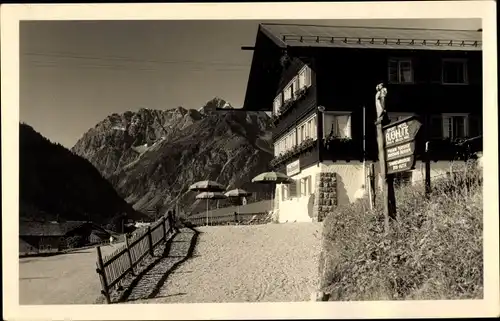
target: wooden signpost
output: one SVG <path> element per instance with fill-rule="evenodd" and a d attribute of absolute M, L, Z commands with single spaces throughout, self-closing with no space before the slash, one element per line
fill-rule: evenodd
<path fill-rule="evenodd" d="M 377 128 L 377 138 L 379 154 L 380 173 L 383 179 L 385 233 L 389 233 L 389 218 L 396 218 L 396 205 L 393 181 L 393 174 L 410 170 L 414 168 L 415 162 L 415 138 L 422 124 L 413 116 L 394 122 L 390 123 L 387 114 L 385 107 L 385 98 L 387 94 L 387 90 L 382 83 L 376 86 L 377 93 L 375 99 L 377 118 L 375 123 Z"/>

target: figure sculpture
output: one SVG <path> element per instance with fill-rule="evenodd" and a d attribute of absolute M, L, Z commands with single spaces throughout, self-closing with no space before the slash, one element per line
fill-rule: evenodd
<path fill-rule="evenodd" d="M 385 106 L 385 98 L 387 94 L 387 90 L 384 86 L 382 82 L 376 86 L 376 88 L 377 92 L 375 97 L 376 109 L 377 113 L 377 117 L 380 121 L 383 118 L 386 113 Z"/>

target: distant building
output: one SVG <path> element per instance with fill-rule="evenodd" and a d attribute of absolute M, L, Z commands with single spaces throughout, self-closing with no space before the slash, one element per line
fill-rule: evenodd
<path fill-rule="evenodd" d="M 67 240 L 72 237 L 81 235 L 83 244 L 89 244 L 99 243 L 108 239 L 110 235 L 106 230 L 95 224 L 85 221 L 70 221 L 58 222 L 54 221 L 48 222 L 26 221 L 21 220 L 19 227 L 19 240 L 20 238 L 19 249 L 19 253 L 27 253 L 46 252 L 59 251 L 67 248 Z"/>
<path fill-rule="evenodd" d="M 260 24 L 258 30 L 254 47 L 241 49 L 254 51 L 243 109 L 271 112 L 275 126 L 272 135 L 275 157 L 271 164 L 275 170 L 285 173 L 294 179 L 294 184 L 277 186 L 275 192 L 275 208 L 279 213 L 279 221 L 306 221 L 319 220 L 335 206 L 352 202 L 365 195 L 369 163 L 378 161 L 375 123 L 375 86 L 383 81 L 388 91 L 386 106 L 391 122 L 413 115 L 418 115 L 423 124 L 417 139 L 417 160 L 415 169 L 398 175 L 398 179 L 415 182 L 423 179 L 422 157 L 424 142 L 430 140 L 434 158 L 431 168 L 432 176 L 446 174 L 450 167 L 450 161 L 456 157 L 452 141 L 482 136 L 482 33 L 478 30 L 435 30 L 318 26 L 304 25 Z M 482 138 L 476 147 L 482 150 Z"/>

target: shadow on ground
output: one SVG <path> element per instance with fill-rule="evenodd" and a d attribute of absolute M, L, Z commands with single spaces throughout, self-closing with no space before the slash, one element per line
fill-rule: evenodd
<path fill-rule="evenodd" d="M 168 277 L 184 262 L 193 257 L 193 252 L 196 246 L 200 232 L 191 226 L 183 229 L 168 241 L 162 254 L 153 261 L 145 270 L 140 273 L 123 293 L 117 302 L 124 303 L 133 301 L 156 298 L 160 290 L 165 283 Z M 186 295 L 185 292 L 169 296 Z"/>

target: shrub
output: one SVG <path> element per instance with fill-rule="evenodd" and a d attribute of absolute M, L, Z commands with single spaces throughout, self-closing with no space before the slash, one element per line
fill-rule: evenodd
<path fill-rule="evenodd" d="M 330 300 L 394 300 L 417 299 L 421 300 L 444 299 L 481 299 L 483 294 L 482 207 L 482 173 L 472 164 L 468 164 L 451 177 L 433 181 L 433 189 L 431 197 L 426 199 L 423 185 L 406 186 L 396 190 L 396 197 L 398 216 L 397 220 L 392 222 L 390 233 L 385 236 L 382 204 L 377 203 L 374 210 L 370 210 L 368 201 L 363 199 L 349 205 L 339 207 L 327 216 L 324 223 L 322 260 L 320 265 L 321 285 L 323 290 L 330 293 Z"/>
<path fill-rule="evenodd" d="M 76 236 L 73 236 L 66 238 L 66 244 L 68 248 L 74 248 L 83 247 L 85 244 L 85 239 L 83 236 L 79 235 L 74 235 Z"/>

